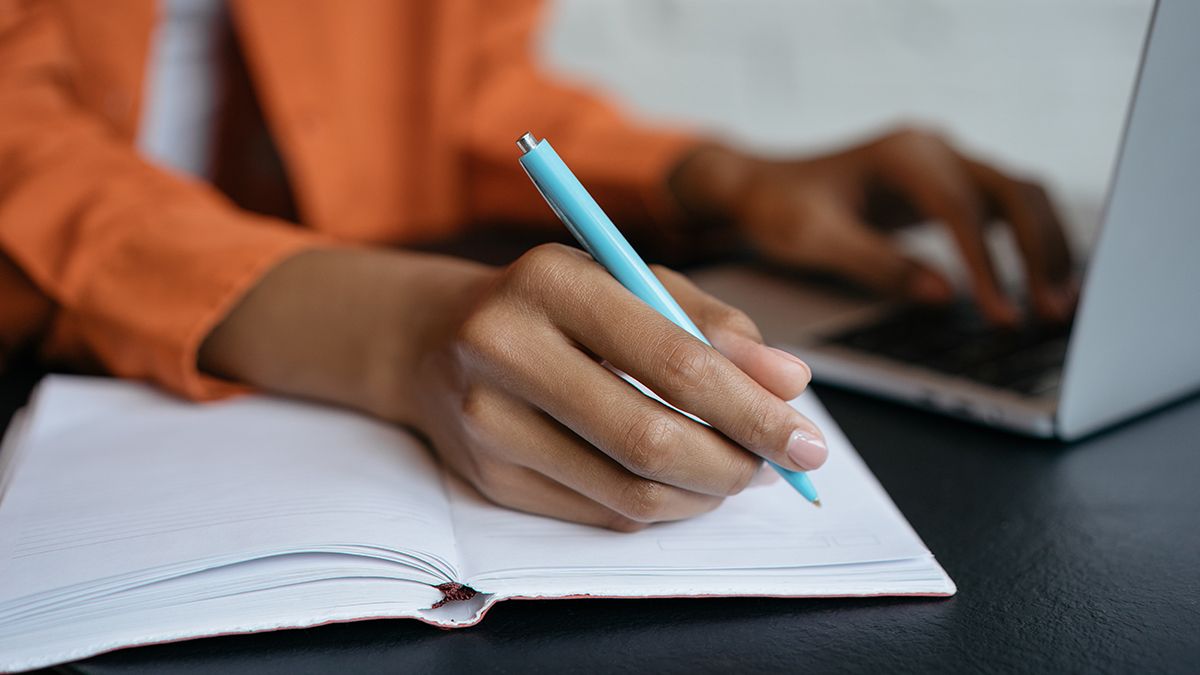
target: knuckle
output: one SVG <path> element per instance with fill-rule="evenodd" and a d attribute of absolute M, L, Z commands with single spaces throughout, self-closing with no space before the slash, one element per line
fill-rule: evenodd
<path fill-rule="evenodd" d="M 481 387 L 474 385 L 469 385 L 464 392 L 460 402 L 460 417 L 469 426 L 480 426 L 486 423 L 490 405 L 488 393 Z"/>
<path fill-rule="evenodd" d="M 468 385 L 459 402 L 459 413 L 463 430 L 468 438 L 479 446 L 484 445 L 480 441 L 493 437 L 497 423 L 503 424 L 504 420 L 497 420 L 495 395 L 489 388 L 477 385 Z"/>
<path fill-rule="evenodd" d="M 572 282 L 571 268 L 580 261 L 580 252 L 561 244 L 542 244 L 531 249 L 510 265 L 507 276 L 511 284 L 524 293 L 538 293 L 553 292 Z"/>
<path fill-rule="evenodd" d="M 472 363 L 493 363 L 503 361 L 510 351 L 509 340 L 510 331 L 502 330 L 504 324 L 493 310 L 487 308 L 476 311 L 459 326 L 455 341 L 459 353 Z"/>
<path fill-rule="evenodd" d="M 714 366 L 713 358 L 708 348 L 690 336 L 672 337 L 665 346 L 662 364 L 664 379 L 678 391 L 692 391 L 703 388 Z"/>
<path fill-rule="evenodd" d="M 677 420 L 662 411 L 645 412 L 634 419 L 628 428 L 624 440 L 624 465 L 638 475 L 650 478 L 661 477 L 669 470 L 674 461 L 674 456 L 682 430 Z"/>
<path fill-rule="evenodd" d="M 904 127 L 884 136 L 876 146 L 877 157 L 880 161 L 896 170 L 929 164 L 940 165 L 955 155 L 952 144 L 942 132 L 920 127 Z"/>
<path fill-rule="evenodd" d="M 646 523 L 655 522 L 662 519 L 667 502 L 667 487 L 661 483 L 651 480 L 635 480 L 630 483 L 622 497 L 619 511 L 623 516 L 640 523 Z"/>
<path fill-rule="evenodd" d="M 777 427 L 776 418 L 769 404 L 761 402 L 752 406 L 743 417 L 742 428 L 739 435 L 742 444 L 748 449 L 757 453 L 768 452 L 775 449 L 772 440 Z"/>
<path fill-rule="evenodd" d="M 908 149 L 923 147 L 947 146 L 948 142 L 940 131 L 924 126 L 911 124 L 902 126 L 889 134 L 885 139 L 890 143 L 898 145 Z"/>
<path fill-rule="evenodd" d="M 749 486 L 763 465 L 763 461 L 740 452 L 738 458 L 732 461 L 728 474 L 731 479 L 722 494 L 729 496 L 740 494 Z"/>

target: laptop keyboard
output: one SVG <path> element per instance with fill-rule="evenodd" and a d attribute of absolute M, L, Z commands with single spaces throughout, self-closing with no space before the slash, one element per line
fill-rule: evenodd
<path fill-rule="evenodd" d="M 827 342 L 886 357 L 1029 396 L 1045 395 L 1058 387 L 1067 347 L 1070 324 L 1029 323 L 1010 329 L 1001 329 L 987 325 L 971 306 L 963 305 L 948 309 L 913 307 L 902 309 L 875 323 L 829 338 Z"/>

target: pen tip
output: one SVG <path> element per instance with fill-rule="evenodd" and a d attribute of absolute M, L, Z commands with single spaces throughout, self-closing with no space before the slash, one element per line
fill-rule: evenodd
<path fill-rule="evenodd" d="M 822 506 L 820 499 L 815 499 L 817 500 L 813 500 L 812 504 L 817 508 L 821 508 Z"/>

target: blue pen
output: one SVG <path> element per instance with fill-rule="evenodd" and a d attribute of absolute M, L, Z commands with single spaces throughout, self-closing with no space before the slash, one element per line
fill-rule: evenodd
<path fill-rule="evenodd" d="M 516 141 L 522 153 L 520 163 L 540 193 L 573 235 L 593 258 L 602 265 L 624 286 L 651 307 L 704 343 L 711 344 L 663 286 L 546 140 L 538 141 L 529 132 Z M 788 470 L 769 462 L 774 469 L 808 501 L 820 507 L 818 495 L 806 473 Z"/>

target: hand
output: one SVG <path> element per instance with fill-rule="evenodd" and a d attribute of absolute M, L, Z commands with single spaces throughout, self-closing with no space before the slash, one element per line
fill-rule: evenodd
<path fill-rule="evenodd" d="M 493 501 L 517 509 L 624 531 L 707 512 L 760 477 L 764 457 L 792 470 L 816 469 L 827 457 L 820 430 L 785 402 L 801 393 L 810 379 L 808 367 L 794 357 L 763 345 L 756 327 L 745 315 L 704 294 L 679 274 L 660 268 L 655 272 L 717 348 L 707 347 L 638 300 L 586 254 L 562 245 L 536 247 L 507 268 L 495 269 L 449 259 L 403 252 L 322 251 L 301 255 L 273 270 L 207 339 L 201 351 L 201 367 L 271 389 L 350 405 L 412 428 L 426 436 L 445 463 Z M 708 428 L 646 397 L 605 369 L 602 359 L 632 375 L 668 401 L 714 425 Z"/>
<path fill-rule="evenodd" d="M 444 460 L 494 502 L 518 509 L 625 531 L 653 522 L 681 519 L 709 511 L 750 484 L 767 458 L 793 470 L 818 468 L 827 456 L 818 430 L 785 402 L 802 392 L 811 374 L 794 356 L 763 346 L 756 328 L 744 315 L 702 293 L 679 274 L 660 269 L 656 272 L 718 349 L 705 346 L 634 297 L 588 256 L 573 248 L 547 244 L 533 250 L 493 278 L 429 351 L 417 382 L 428 393 L 420 424 Z M 708 421 L 715 429 L 698 424 L 637 392 L 599 364 L 602 359 L 630 374 L 671 403 Z"/>
<path fill-rule="evenodd" d="M 1002 219 L 1013 231 L 1022 256 L 1033 308 L 1042 319 L 1061 320 L 1070 316 L 1075 300 L 1070 253 L 1058 218 L 1044 190 L 1035 183 L 1012 176 L 961 153 L 936 134 L 905 129 L 837 153 L 805 160 L 767 161 L 715 146 L 699 149 L 674 172 L 671 183 L 684 206 L 694 213 L 730 220 L 762 254 L 772 260 L 802 268 L 837 273 L 872 290 L 930 303 L 947 302 L 954 294 L 949 283 L 930 268 L 904 255 L 886 233 L 890 229 L 934 218 L 948 227 L 969 269 L 974 297 L 983 314 L 995 323 L 1008 324 L 1018 321 L 1018 311 L 998 286 L 984 239 L 984 227 L 993 219 Z"/>

